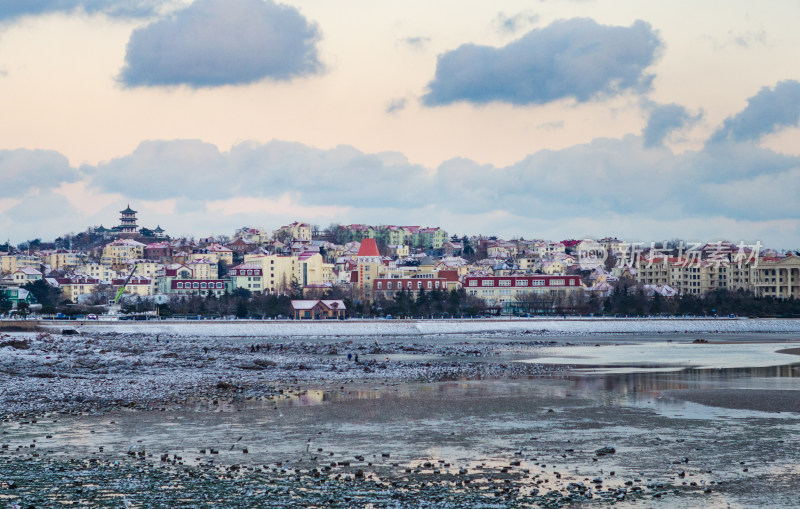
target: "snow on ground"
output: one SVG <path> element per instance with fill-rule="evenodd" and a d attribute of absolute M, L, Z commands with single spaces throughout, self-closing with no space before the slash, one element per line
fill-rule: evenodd
<path fill-rule="evenodd" d="M 622 319 L 584 318 L 570 319 L 503 319 L 459 320 L 357 320 L 335 321 L 241 321 L 75 322 L 42 325 L 48 330 L 59 331 L 67 326 L 83 333 L 115 333 L 172 334 L 223 337 L 306 336 L 407 336 L 442 334 L 504 333 L 534 333 L 546 336 L 601 334 L 713 333 L 800 333 L 800 320 L 790 319 L 666 318 Z"/>

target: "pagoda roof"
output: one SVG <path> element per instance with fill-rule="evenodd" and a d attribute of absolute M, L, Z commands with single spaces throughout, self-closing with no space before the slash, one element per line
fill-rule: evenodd
<path fill-rule="evenodd" d="M 160 225 L 159 225 L 152 231 L 160 233 L 164 231 L 164 230 L 160 228 Z"/>
<path fill-rule="evenodd" d="M 131 209 L 129 205 L 128 205 L 126 209 L 121 211 L 120 212 L 120 213 L 125 214 L 134 214 L 138 212 L 136 211 Z"/>

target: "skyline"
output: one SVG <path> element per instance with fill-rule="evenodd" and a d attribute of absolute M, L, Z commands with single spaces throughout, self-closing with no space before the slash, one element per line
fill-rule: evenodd
<path fill-rule="evenodd" d="M 40 1 L 32 5 L 0 0 L 0 163 L 0 233 L 15 244 L 40 236 L 43 240 L 117 220 L 117 212 L 130 202 L 145 225 L 161 225 L 171 235 L 231 234 L 241 226 L 276 228 L 288 222 L 438 225 L 452 233 L 561 239 L 612 236 L 631 241 L 687 240 L 748 242 L 781 249 L 796 249 L 800 231 L 800 69 L 796 63 L 800 37 L 790 23 L 800 6 L 787 0 L 756 8 L 748 2 L 729 2 L 723 12 L 710 2 L 670 3 L 615 1 L 456 3 L 382 5 L 364 1 L 275 3 L 258 0 L 132 0 L 124 3 L 100 0 Z"/>

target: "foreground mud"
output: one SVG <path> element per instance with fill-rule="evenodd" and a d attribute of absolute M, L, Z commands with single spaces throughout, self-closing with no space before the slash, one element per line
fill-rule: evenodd
<path fill-rule="evenodd" d="M 66 336 L 18 334 L 0 338 L 3 347 L 0 440 L 0 507 L 574 507 L 612 504 L 618 507 L 795 507 L 800 500 L 800 426 L 793 401 L 799 387 L 795 368 L 744 370 L 696 370 L 666 374 L 584 376 L 565 367 L 523 363 L 551 343 L 532 336 L 309 339 L 122 335 Z M 723 344 L 709 356 L 725 356 Z"/>

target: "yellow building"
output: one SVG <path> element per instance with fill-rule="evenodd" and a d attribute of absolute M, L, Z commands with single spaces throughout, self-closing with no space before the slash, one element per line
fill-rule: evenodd
<path fill-rule="evenodd" d="M 82 264 L 83 256 L 79 253 L 71 251 L 61 250 L 48 250 L 39 252 L 39 257 L 44 264 L 49 265 L 51 269 L 57 270 L 60 269 L 75 268 Z"/>
<path fill-rule="evenodd" d="M 96 279 L 80 276 L 76 276 L 69 278 L 61 278 L 57 279 L 63 298 L 71 301 L 75 303 L 79 301 L 81 297 L 91 294 L 97 289 L 100 282 Z"/>
<path fill-rule="evenodd" d="M 296 271 L 294 277 L 302 288 L 310 284 L 319 284 L 329 282 L 325 277 L 323 265 L 325 265 L 322 256 L 318 253 L 303 253 L 297 256 L 297 261 L 295 267 Z"/>
<path fill-rule="evenodd" d="M 217 243 L 215 243 L 208 246 L 205 250 L 208 254 L 212 254 L 215 255 L 217 260 L 229 265 L 233 265 L 233 251 L 230 249 Z"/>
<path fill-rule="evenodd" d="M 85 264 L 75 268 L 75 272 L 101 281 L 110 281 L 113 279 L 118 277 L 118 273 L 109 266 L 111 265 L 106 265 L 95 263 Z"/>
<path fill-rule="evenodd" d="M 160 262 L 149 260 L 130 260 L 124 273 L 125 277 L 132 271 L 134 263 L 136 268 L 133 276 L 140 278 L 146 278 L 151 280 L 155 280 L 164 265 Z"/>
<path fill-rule="evenodd" d="M 104 246 L 101 262 L 106 265 L 110 265 L 118 269 L 123 269 L 129 260 L 138 259 L 143 258 L 143 251 L 145 244 L 129 239 L 118 239 Z"/>
<path fill-rule="evenodd" d="M 126 286 L 125 282 L 128 276 L 124 278 L 120 278 L 112 280 L 112 286 L 113 296 L 117 294 L 124 284 L 125 286 L 125 291 L 123 292 L 123 296 L 143 297 L 154 295 L 154 280 L 147 278 L 133 276 L 128 282 Z"/>
<path fill-rule="evenodd" d="M 289 293 L 297 274 L 297 257 L 287 256 L 259 254 L 253 254 L 244 256 L 244 263 L 257 265 L 262 269 L 264 292 L 283 294 Z"/>
<path fill-rule="evenodd" d="M 12 273 L 23 267 L 29 267 L 38 269 L 42 263 L 38 257 L 29 255 L 18 254 L 14 255 L 3 255 L 0 259 L 0 268 L 2 273 Z"/>
<path fill-rule="evenodd" d="M 274 232 L 276 237 L 283 235 L 289 235 L 293 240 L 310 241 L 312 240 L 312 226 L 306 223 L 294 222 L 290 224 L 282 227 Z"/>
<path fill-rule="evenodd" d="M 217 263 L 206 259 L 197 259 L 186 262 L 184 265 L 192 269 L 193 279 L 204 279 L 209 280 L 218 278 L 218 267 Z"/>

